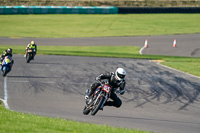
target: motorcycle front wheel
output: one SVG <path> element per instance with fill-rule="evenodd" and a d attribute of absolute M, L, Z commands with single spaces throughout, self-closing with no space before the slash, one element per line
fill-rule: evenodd
<path fill-rule="evenodd" d="M 5 77 L 7 73 L 7 67 L 5 65 L 5 68 L 4 68 L 2 76 Z"/>
<path fill-rule="evenodd" d="M 27 54 L 26 59 L 27 61 L 25 62 L 29 63 L 31 59 L 31 58 L 30 54 Z"/>
<path fill-rule="evenodd" d="M 90 111 L 91 110 L 86 107 L 88 106 L 85 106 L 83 110 L 83 114 L 86 115 L 88 115 Z"/>
<path fill-rule="evenodd" d="M 104 101 L 105 97 L 103 96 L 101 96 L 96 103 L 91 111 L 91 115 L 95 115 L 99 110 Z"/>

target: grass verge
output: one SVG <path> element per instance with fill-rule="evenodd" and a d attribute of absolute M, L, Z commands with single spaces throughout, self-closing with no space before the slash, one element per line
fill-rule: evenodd
<path fill-rule="evenodd" d="M 140 55 L 138 51 L 140 50 L 140 47 L 132 46 L 47 46 L 49 47 L 43 46 L 38 46 L 38 50 L 39 49 L 37 54 L 56 55 L 80 56 L 86 56 L 105 57 L 125 58 L 145 59 L 154 60 L 164 60 L 164 62 L 160 63 L 170 67 L 198 76 L 200 76 L 200 58 L 196 58 L 186 57 L 175 56 L 147 55 Z M 24 54 L 25 48 L 25 46 L 15 46 L 1 45 L 0 50 L 1 52 L 9 47 L 13 48 L 13 53 L 16 54 Z"/>
<path fill-rule="evenodd" d="M 0 129 L 1 133 L 26 133 L 24 132 L 33 133 L 37 133 L 35 132 L 44 133 L 95 133 L 93 132 L 100 133 L 150 133 L 145 131 L 134 130 L 122 128 L 115 128 L 110 126 L 104 125 L 99 125 L 87 123 L 78 122 L 57 118 L 51 118 L 39 116 L 34 115 L 25 113 L 21 113 L 8 110 L 1 105 L 1 100 L 0 103 Z"/>
<path fill-rule="evenodd" d="M 112 36 L 127 36 L 156 35 L 180 34 L 189 33 L 200 33 L 200 25 L 199 27 L 200 19 L 200 14 L 133 14 L 101 15 L 61 15 L 55 14 L 57 15 L 0 15 L 0 36 L 3 37 L 49 37 L 53 38 L 72 37 L 89 37 Z"/>

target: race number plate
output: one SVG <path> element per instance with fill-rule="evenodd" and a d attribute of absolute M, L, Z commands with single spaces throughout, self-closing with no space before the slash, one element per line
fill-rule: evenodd
<path fill-rule="evenodd" d="M 108 93 L 110 93 L 111 89 L 112 88 L 107 85 L 104 85 L 103 89 L 101 89 Z"/>

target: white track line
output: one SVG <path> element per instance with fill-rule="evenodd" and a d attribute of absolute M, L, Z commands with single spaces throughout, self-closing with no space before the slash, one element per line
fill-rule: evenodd
<path fill-rule="evenodd" d="M 142 54 L 142 52 L 145 47 L 144 45 L 140 50 L 139 52 L 141 56 Z"/>
<path fill-rule="evenodd" d="M 9 107 L 7 101 L 8 97 L 7 92 L 7 77 L 5 77 L 4 80 L 4 99 L 5 100 L 1 99 L 3 102 L 6 108 L 9 109 Z"/>

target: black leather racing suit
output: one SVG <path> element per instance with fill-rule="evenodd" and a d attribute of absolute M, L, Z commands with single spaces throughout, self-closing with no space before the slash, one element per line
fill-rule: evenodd
<path fill-rule="evenodd" d="M 121 99 L 117 96 L 115 92 L 117 88 L 118 89 L 119 88 L 121 96 L 123 93 L 124 95 L 124 93 L 126 82 L 125 80 L 120 81 L 115 79 L 115 75 L 114 72 L 110 72 L 112 73 L 103 74 L 99 75 L 96 79 L 100 80 L 104 80 L 107 79 L 109 84 L 112 88 L 110 99 L 114 100 L 112 101 L 108 101 L 103 105 L 108 106 L 114 106 L 118 108 L 119 107 L 123 104 L 122 103 Z M 93 83 L 91 86 L 91 91 L 89 92 L 89 96 L 91 96 L 94 92 L 99 85 L 100 87 L 100 83 Z"/>

